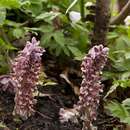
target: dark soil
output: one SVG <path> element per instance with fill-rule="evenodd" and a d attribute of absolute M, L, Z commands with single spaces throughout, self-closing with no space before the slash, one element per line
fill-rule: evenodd
<path fill-rule="evenodd" d="M 9 128 L 9 130 L 16 130 L 17 127 L 18 129 L 19 130 L 81 130 L 81 124 L 77 125 L 70 122 L 69 122 L 62 124 L 60 123 L 59 118 L 59 109 L 62 107 L 72 106 L 73 104 L 74 97 L 70 96 L 64 96 L 59 92 L 58 92 L 59 87 L 55 86 L 54 88 L 58 90 L 55 90 L 59 93 L 55 93 L 55 95 L 53 96 L 38 97 L 37 99 L 38 101 L 36 108 L 36 113 L 27 120 L 25 121 L 19 118 L 12 115 L 12 113 L 14 105 L 14 96 L 3 92 L 1 92 L 0 97 L 0 122 L 2 122 L 8 127 L 7 128 L 3 128 L 0 129 L 1 130 L 8 130 L 6 129 Z M 48 90 L 50 90 L 53 88 L 49 87 L 48 86 Z M 47 90 L 46 91 L 48 94 Z"/>

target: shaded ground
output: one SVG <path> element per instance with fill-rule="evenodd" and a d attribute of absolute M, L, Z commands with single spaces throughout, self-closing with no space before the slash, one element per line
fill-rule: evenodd
<path fill-rule="evenodd" d="M 79 125 L 75 126 L 77 125 L 71 123 L 67 123 L 61 124 L 59 121 L 59 109 L 62 107 L 68 106 L 72 106 L 73 102 L 72 100 L 71 102 L 72 97 L 66 96 L 61 96 L 59 92 L 57 95 L 49 97 L 47 96 L 38 98 L 38 102 L 36 108 L 37 108 L 36 111 L 37 111 L 34 116 L 30 117 L 28 120 L 24 121 L 21 119 L 14 117 L 12 114 L 14 103 L 13 98 L 14 98 L 13 96 L 9 94 L 1 93 L 0 96 L 0 121 L 4 123 L 10 130 L 16 130 L 16 128 L 19 128 L 19 130 L 80 130 L 81 126 Z M 3 130 L 2 128 L 1 130 Z M 58 90 L 57 91 L 58 93 Z"/>

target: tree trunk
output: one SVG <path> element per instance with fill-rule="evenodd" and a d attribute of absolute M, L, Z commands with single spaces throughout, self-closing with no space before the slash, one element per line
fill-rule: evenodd
<path fill-rule="evenodd" d="M 94 45 L 101 44 L 105 45 L 107 44 L 106 39 L 106 35 L 108 31 L 109 22 L 110 14 L 109 10 L 110 10 L 109 6 L 110 4 L 110 0 L 97 0 L 96 3 L 96 11 L 95 22 L 93 36 L 91 42 L 92 40 L 92 46 Z"/>

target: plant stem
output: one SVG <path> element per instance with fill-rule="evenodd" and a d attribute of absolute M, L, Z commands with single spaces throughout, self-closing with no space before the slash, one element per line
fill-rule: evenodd
<path fill-rule="evenodd" d="M 84 14 L 84 0 L 80 0 L 80 8 L 81 18 L 83 22 L 85 17 Z"/>

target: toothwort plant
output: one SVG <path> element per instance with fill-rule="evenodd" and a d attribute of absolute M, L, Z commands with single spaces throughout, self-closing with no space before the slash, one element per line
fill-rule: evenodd
<path fill-rule="evenodd" d="M 39 42 L 33 37 L 31 42 L 27 42 L 27 43 L 25 47 L 14 60 L 12 64 L 12 79 L 16 82 L 15 95 L 15 101 L 14 114 L 19 115 L 23 118 L 26 119 L 30 116 L 35 112 L 34 107 L 35 103 L 36 105 L 36 101 L 34 98 L 33 94 L 36 89 L 37 89 L 36 84 L 36 83 L 38 80 L 39 75 L 41 68 L 41 56 L 45 50 L 39 46 Z"/>
<path fill-rule="evenodd" d="M 92 121 L 96 120 L 96 116 L 97 110 L 99 103 L 100 97 L 100 93 L 103 92 L 103 84 L 101 84 L 101 76 L 102 70 L 104 67 L 106 63 L 109 49 L 107 47 L 103 47 L 103 45 L 99 45 L 95 46 L 91 49 L 90 49 L 88 53 L 84 58 L 81 65 L 82 77 L 83 78 L 80 89 L 79 101 L 78 102 L 75 106 L 74 104 L 74 109 L 78 111 L 73 113 L 76 113 L 74 114 L 73 115 L 71 110 L 71 116 L 70 113 L 67 117 L 67 113 L 65 109 L 61 109 L 59 115 L 60 113 L 60 118 L 61 122 L 71 121 L 75 122 L 73 120 L 76 115 L 82 120 L 83 120 L 83 130 L 93 130 L 95 129 L 92 124 Z"/>
<path fill-rule="evenodd" d="M 110 50 L 106 47 L 103 47 L 103 45 L 97 45 L 99 46 L 95 46 L 89 51 L 87 56 L 85 56 L 83 60 L 81 65 L 82 77 L 83 79 L 81 84 L 79 100 L 77 106 L 79 106 L 80 110 L 82 108 L 87 108 L 90 116 L 90 119 L 91 121 L 96 120 L 96 111 L 99 104 L 100 97 L 100 93 L 103 92 L 103 84 L 101 84 L 101 76 L 100 76 L 105 65 L 107 60 L 108 50 Z"/>

